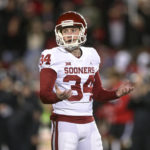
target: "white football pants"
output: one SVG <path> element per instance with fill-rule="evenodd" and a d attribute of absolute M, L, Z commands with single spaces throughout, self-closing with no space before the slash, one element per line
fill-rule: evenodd
<path fill-rule="evenodd" d="M 52 150 L 103 150 L 102 144 L 101 137 L 97 128 L 95 121 L 89 123 L 83 124 L 78 124 L 66 122 L 60 121 L 52 121 L 52 141 L 51 139 Z"/>

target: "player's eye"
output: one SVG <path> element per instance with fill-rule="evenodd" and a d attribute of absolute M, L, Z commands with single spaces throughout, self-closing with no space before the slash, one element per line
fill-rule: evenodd
<path fill-rule="evenodd" d="M 76 33 L 78 29 L 79 28 L 66 28 L 65 30 L 65 27 L 62 31 L 62 34 L 67 34 Z"/>
<path fill-rule="evenodd" d="M 68 32 L 67 29 L 63 29 L 62 32 L 64 34 Z"/>
<path fill-rule="evenodd" d="M 74 27 L 72 30 L 73 33 L 77 31 L 76 30 Z"/>

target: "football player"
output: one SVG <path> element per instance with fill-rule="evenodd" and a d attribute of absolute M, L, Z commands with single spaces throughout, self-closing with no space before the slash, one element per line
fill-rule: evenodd
<path fill-rule="evenodd" d="M 121 85 L 118 89 L 113 91 L 105 90 L 102 86 L 100 77 L 99 72 L 100 58 L 98 54 L 94 48 L 90 47 L 83 47 L 82 45 L 86 42 L 87 30 L 87 24 L 83 16 L 78 13 L 73 11 L 69 11 L 61 15 L 58 19 L 55 29 L 56 41 L 58 46 L 51 49 L 47 49 L 42 52 L 39 65 L 40 71 L 40 95 L 41 101 L 45 104 L 52 104 L 53 108 L 53 112 L 51 116 L 52 123 L 53 127 L 52 132 L 52 139 L 51 143 L 52 147 L 52 150 L 102 150 L 102 144 L 101 137 L 95 123 L 93 116 L 92 106 L 93 100 L 103 101 L 107 101 L 115 99 L 131 92 L 134 88 L 129 83 Z"/>

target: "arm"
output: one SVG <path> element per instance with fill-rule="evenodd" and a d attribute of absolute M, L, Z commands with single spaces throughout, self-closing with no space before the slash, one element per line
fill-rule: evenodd
<path fill-rule="evenodd" d="M 132 91 L 133 91 L 134 88 L 131 83 L 128 82 L 123 84 L 116 90 L 107 90 L 103 89 L 99 73 L 98 71 L 95 75 L 95 81 L 93 87 L 93 99 L 101 101 L 105 101 L 103 102 L 115 99 L 123 96 L 130 93 Z"/>
<path fill-rule="evenodd" d="M 57 77 L 57 73 L 52 69 L 48 68 L 45 68 L 41 70 L 40 75 L 40 97 L 41 101 L 45 104 L 51 104 L 56 103 L 63 100 L 67 99 L 72 96 L 72 92 L 71 90 L 67 90 L 61 91 L 55 83 Z M 53 92 L 53 89 L 55 85 L 56 93 Z"/>
<path fill-rule="evenodd" d="M 95 77 L 95 81 L 93 87 L 93 99 L 99 101 L 103 101 L 103 102 L 111 100 L 118 98 L 118 96 L 116 94 L 116 90 L 105 90 L 102 86 L 102 85 L 100 77 L 99 72 L 96 73 L 94 79 Z"/>
<path fill-rule="evenodd" d="M 53 92 L 53 87 L 54 87 L 57 76 L 56 72 L 54 70 L 47 68 L 45 68 L 41 70 L 40 75 L 40 97 L 41 101 L 45 104 L 51 104 L 56 103 L 60 101 L 57 96 L 56 93 Z"/>

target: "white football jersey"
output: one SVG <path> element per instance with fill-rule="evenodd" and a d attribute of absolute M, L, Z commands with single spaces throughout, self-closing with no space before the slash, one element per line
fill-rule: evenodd
<path fill-rule="evenodd" d="M 71 89 L 73 94 L 69 100 L 67 99 L 53 104 L 54 113 L 59 114 L 77 116 L 89 116 L 93 115 L 93 111 L 92 106 L 93 102 L 92 97 L 92 89 L 94 80 L 94 76 L 97 71 L 98 71 L 100 62 L 100 58 L 98 54 L 94 48 L 86 47 L 80 47 L 82 51 L 82 55 L 79 59 L 61 47 L 56 47 L 54 48 L 45 50 L 42 52 L 39 67 L 40 71 L 44 68 L 50 68 L 56 71 L 57 75 L 56 83 L 60 89 L 60 90 Z M 53 90 L 54 90 L 55 93 L 55 87 Z"/>

